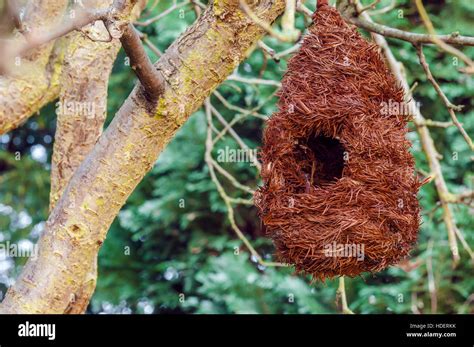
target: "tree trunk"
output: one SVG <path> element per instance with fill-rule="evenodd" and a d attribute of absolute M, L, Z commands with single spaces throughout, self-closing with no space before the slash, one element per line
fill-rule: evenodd
<path fill-rule="evenodd" d="M 117 54 L 121 46 L 119 39 L 114 39 L 110 42 L 93 41 L 81 33 L 73 33 L 69 40 L 64 59 L 64 66 L 61 73 L 59 99 L 57 110 L 57 123 L 51 169 L 50 211 L 52 210 L 63 192 L 74 172 L 94 146 L 102 132 L 107 110 L 107 91 L 110 74 Z M 97 273 L 97 257 L 93 257 L 90 261 L 90 270 L 86 272 L 83 284 L 74 295 L 74 299 L 66 310 L 67 313 L 82 313 L 87 309 L 87 305 L 95 289 Z M 107 37 L 108 33 L 105 26 L 100 22 L 88 26 L 85 30 L 96 37 Z M 88 0 L 83 4 L 89 8 L 100 9 L 109 7 L 113 1 Z M 147 2 L 142 0 L 133 9 L 132 13 L 125 13 L 133 20 L 137 18 Z"/>

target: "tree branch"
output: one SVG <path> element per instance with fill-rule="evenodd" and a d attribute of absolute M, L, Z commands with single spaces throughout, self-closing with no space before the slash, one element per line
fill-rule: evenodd
<path fill-rule="evenodd" d="M 433 86 L 435 90 L 442 100 L 446 107 L 450 115 L 453 122 L 458 129 L 461 134 L 472 151 L 474 151 L 474 145 L 471 139 L 457 118 L 454 110 L 460 111 L 462 107 L 452 104 L 446 96 L 439 85 L 436 81 L 432 74 L 424 55 L 422 45 L 417 45 L 416 49 L 418 57 L 428 79 Z"/>
<path fill-rule="evenodd" d="M 73 31 L 78 30 L 87 25 L 97 20 L 105 18 L 109 13 L 111 9 L 105 9 L 92 11 L 84 9 L 78 5 L 73 11 L 79 13 L 73 18 L 64 19 L 61 24 L 57 25 L 53 28 L 49 27 L 43 28 L 44 27 L 36 28 L 36 30 L 25 33 L 25 39 L 27 40 L 17 44 L 11 43 L 6 47 L 3 47 L 2 65 L 0 67 L 2 71 L 9 71 L 13 59 L 22 57 L 32 50 L 57 39 Z"/>
<path fill-rule="evenodd" d="M 292 42 L 298 37 L 293 35 L 295 33 L 281 33 L 273 28 L 271 24 L 266 21 L 258 16 L 247 3 L 246 0 L 239 0 L 240 4 L 240 8 L 244 11 L 245 15 L 249 18 L 256 24 L 266 31 L 270 35 L 283 42 Z"/>
<path fill-rule="evenodd" d="M 56 108 L 57 116 L 57 122 L 51 168 L 50 211 L 53 209 L 75 171 L 94 146 L 102 132 L 106 116 L 107 104 L 107 93 L 109 78 L 116 56 L 121 46 L 118 38 L 108 42 L 93 41 L 80 33 L 71 37 L 64 59 L 64 66 L 60 81 L 59 101 Z M 71 313 L 83 313 L 95 289 L 97 268 L 97 256 L 91 259 L 90 270 L 84 274 L 83 284 L 74 297 L 66 312 Z M 142 0 L 134 8 L 126 7 L 125 14 L 133 20 L 138 17 L 141 11 L 146 6 L 146 1 Z M 90 31 L 96 36 L 108 35 L 106 28 L 99 25 L 92 25 Z M 94 7 L 104 5 L 103 0 L 90 0 L 87 5 Z M 105 5 L 109 5 L 113 2 L 109 0 Z"/>
<path fill-rule="evenodd" d="M 162 93 L 164 89 L 163 85 L 164 81 L 160 74 L 157 71 L 148 57 L 144 49 L 140 38 L 132 24 L 127 24 L 120 39 L 125 52 L 130 59 L 131 67 L 135 72 L 141 84 L 144 88 L 146 94 L 149 100 L 155 102 Z"/>
<path fill-rule="evenodd" d="M 178 3 L 173 4 L 172 6 L 167 9 L 156 16 L 143 21 L 142 22 L 138 21 L 134 22 L 135 27 L 136 26 L 147 26 L 158 21 L 166 16 L 172 12 L 185 6 L 191 4 L 191 1 L 185 1 L 183 2 L 178 4 Z"/>
<path fill-rule="evenodd" d="M 433 40 L 436 45 L 444 51 L 453 55 L 457 57 L 463 61 L 468 67 L 462 69 L 463 72 L 472 74 L 474 71 L 474 62 L 466 55 L 455 47 L 449 45 L 445 42 L 437 37 L 435 29 L 423 4 L 421 0 L 415 0 L 415 3 L 421 18 L 425 26 Z"/>
<path fill-rule="evenodd" d="M 341 15 L 349 22 L 359 27 L 372 32 L 388 37 L 399 39 L 410 42 L 414 44 L 436 44 L 436 40 L 438 40 L 451 44 L 470 46 L 474 46 L 474 37 L 462 36 L 456 33 L 445 35 L 438 35 L 434 36 L 429 34 L 421 34 L 409 32 L 390 27 L 369 21 L 362 16 L 358 17 L 358 12 L 350 2 L 346 0 L 340 2 L 339 8 Z"/>
<path fill-rule="evenodd" d="M 61 39 L 28 52 L 23 58 L 16 61 L 15 67 L 8 76 L 0 76 L 0 135 L 5 133 L 17 127 L 43 106 L 57 97 L 59 90 L 58 81 L 62 67 L 63 49 L 67 44 L 66 39 Z M 66 2 L 61 0 L 45 0 L 41 2 L 34 1 L 29 2 L 26 8 L 25 20 L 22 24 L 22 29 L 42 27 L 55 22 L 54 18 L 61 18 L 66 8 Z M 15 46 L 23 44 L 25 40 L 21 33 L 17 30 L 15 40 L 9 41 Z M 0 47 L 0 55 L 5 48 Z M 5 63 L 2 57 L 0 65 Z"/>

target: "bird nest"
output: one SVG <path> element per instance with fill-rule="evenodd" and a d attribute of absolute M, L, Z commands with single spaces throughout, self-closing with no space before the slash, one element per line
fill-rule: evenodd
<path fill-rule="evenodd" d="M 403 91 L 387 68 L 377 46 L 361 37 L 355 28 L 345 23 L 335 8 L 322 4 L 314 14 L 313 23 L 303 41 L 299 52 L 290 59 L 279 93 L 279 110 L 271 116 L 264 131 L 263 146 L 261 153 L 263 186 L 255 193 L 255 203 L 268 234 L 273 240 L 280 260 L 295 265 L 296 271 L 312 274 L 313 278 L 322 280 L 342 275 L 355 276 L 363 272 L 376 272 L 396 263 L 406 257 L 416 241 L 420 222 L 417 195 L 421 183 L 414 173 L 414 160 L 409 151 L 410 143 L 406 138 L 409 115 L 405 112 Z"/>

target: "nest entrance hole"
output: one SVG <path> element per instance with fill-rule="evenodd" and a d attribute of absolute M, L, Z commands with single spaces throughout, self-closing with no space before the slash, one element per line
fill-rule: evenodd
<path fill-rule="evenodd" d="M 320 187 L 327 184 L 333 183 L 342 177 L 344 165 L 345 149 L 339 140 L 334 138 L 319 134 L 310 136 L 307 142 L 307 146 L 312 152 L 314 159 L 311 164 L 311 171 L 308 176 L 311 180 L 311 184 L 316 187 Z"/>

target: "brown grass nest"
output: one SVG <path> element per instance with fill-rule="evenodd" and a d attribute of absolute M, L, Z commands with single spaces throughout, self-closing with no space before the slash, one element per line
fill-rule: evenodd
<path fill-rule="evenodd" d="M 404 105 L 404 93 L 388 69 L 376 45 L 365 40 L 354 27 L 345 23 L 335 8 L 323 3 L 314 14 L 313 21 L 299 51 L 289 60 L 279 93 L 278 111 L 271 116 L 265 128 L 261 153 L 263 186 L 255 193 L 255 203 L 268 235 L 273 239 L 279 260 L 295 265 L 296 271 L 311 274 L 315 280 L 344 275 L 353 277 L 363 272 L 375 272 L 397 263 L 407 256 L 416 242 L 420 221 L 417 194 L 421 184 L 414 171 L 414 160 L 409 151 L 411 144 L 406 138 L 409 114 L 401 112 L 387 112 L 386 105 Z"/>

